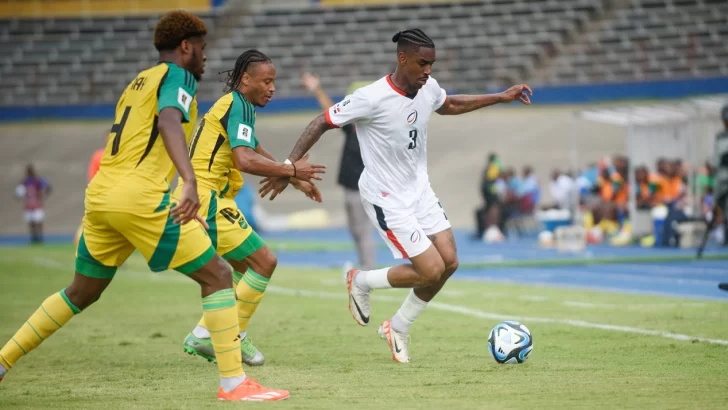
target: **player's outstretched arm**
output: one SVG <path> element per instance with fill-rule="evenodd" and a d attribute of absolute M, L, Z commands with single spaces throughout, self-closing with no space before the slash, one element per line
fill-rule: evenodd
<path fill-rule="evenodd" d="M 495 94 L 473 95 L 460 95 L 448 96 L 445 102 L 436 112 L 441 115 L 457 115 L 467 113 L 482 108 L 501 103 L 509 103 L 517 100 L 523 104 L 530 105 L 530 98 L 532 91 L 528 85 L 524 84 L 520 84 L 512 87 L 500 93 Z"/>
<path fill-rule="evenodd" d="M 307 182 L 312 179 L 319 180 L 323 179 L 319 174 L 325 173 L 326 166 L 322 165 L 309 163 L 307 156 L 291 164 L 282 164 L 271 160 L 265 156 L 249 147 L 243 146 L 233 148 L 233 157 L 237 168 L 243 172 L 254 175 L 268 177 L 293 177 Z"/>
<path fill-rule="evenodd" d="M 326 131 L 335 128 L 326 121 L 325 114 L 321 114 L 310 122 L 302 134 L 297 141 L 291 153 L 288 158 L 288 160 L 295 163 L 301 159 L 320 138 Z M 289 182 L 289 178 L 271 178 L 264 181 L 259 191 L 260 196 L 264 198 L 269 194 L 271 194 L 270 200 L 275 199 L 287 186 Z"/>
<path fill-rule="evenodd" d="M 175 218 L 175 223 L 186 223 L 194 219 L 201 219 L 196 215 L 200 207 L 200 201 L 197 192 L 196 178 L 189 157 L 184 130 L 181 125 L 182 121 L 182 113 L 179 109 L 172 107 L 165 107 L 159 114 L 158 126 L 165 148 L 180 176 L 184 182 L 182 194 L 179 201 L 169 213 Z M 204 221 L 201 222 L 205 225 Z"/>
<path fill-rule="evenodd" d="M 321 114 L 310 122 L 302 134 L 297 141 L 289 156 L 289 160 L 294 162 L 299 160 L 307 153 L 326 131 L 335 128 L 326 121 L 325 114 Z"/>

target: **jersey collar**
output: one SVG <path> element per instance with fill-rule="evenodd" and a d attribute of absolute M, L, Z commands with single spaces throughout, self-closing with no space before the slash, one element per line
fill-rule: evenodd
<path fill-rule="evenodd" d="M 401 95 L 406 97 L 410 99 L 414 99 L 416 97 L 417 93 L 411 94 L 406 93 L 406 92 L 395 85 L 391 79 L 392 74 L 390 74 L 386 76 L 386 80 L 387 82 L 394 91 Z"/>

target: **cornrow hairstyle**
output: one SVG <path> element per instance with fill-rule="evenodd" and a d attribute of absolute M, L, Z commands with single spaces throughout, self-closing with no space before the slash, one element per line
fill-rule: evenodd
<path fill-rule="evenodd" d="M 392 37 L 392 42 L 397 43 L 397 51 L 417 51 L 420 47 L 429 48 L 434 48 L 435 46 L 431 38 L 424 33 L 421 29 L 410 29 L 398 32 Z"/>
<path fill-rule="evenodd" d="M 227 73 L 227 77 L 225 81 L 225 93 L 231 92 L 239 87 L 243 73 L 247 72 L 248 68 L 252 65 L 260 63 L 268 63 L 273 61 L 268 56 L 256 49 L 251 49 L 244 52 L 237 58 L 234 69 L 221 72 L 220 74 Z"/>
<path fill-rule="evenodd" d="M 154 32 L 154 46 L 159 52 L 164 51 L 173 50 L 185 40 L 190 38 L 203 36 L 207 34 L 207 30 L 203 21 L 198 17 L 184 10 L 175 10 L 168 13 L 161 17 L 156 26 Z"/>

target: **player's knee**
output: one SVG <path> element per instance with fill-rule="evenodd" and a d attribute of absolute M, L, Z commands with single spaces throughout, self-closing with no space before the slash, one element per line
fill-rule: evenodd
<path fill-rule="evenodd" d="M 444 258 L 445 269 L 445 273 L 449 275 L 453 273 L 458 269 L 459 265 L 459 260 L 457 256 L 458 255 L 452 255 L 452 256 L 445 259 Z"/>
<path fill-rule="evenodd" d="M 94 291 L 89 289 L 85 289 L 78 287 L 72 285 L 64 290 L 66 296 L 71 303 L 76 307 L 81 310 L 85 309 L 97 301 L 101 297 L 101 292 Z"/>
<path fill-rule="evenodd" d="M 269 278 L 277 267 L 278 261 L 277 256 L 271 251 L 267 253 L 265 260 L 265 264 L 268 275 Z"/>
<path fill-rule="evenodd" d="M 224 289 L 230 288 L 232 281 L 232 269 L 228 263 L 222 258 L 217 256 L 199 272 L 192 277 L 196 281 L 205 289 L 214 292 Z"/>
<path fill-rule="evenodd" d="M 445 271 L 445 263 L 441 258 L 427 265 L 427 267 L 420 272 L 422 277 L 422 281 L 424 286 L 430 286 L 435 284 L 439 282 L 442 276 Z"/>

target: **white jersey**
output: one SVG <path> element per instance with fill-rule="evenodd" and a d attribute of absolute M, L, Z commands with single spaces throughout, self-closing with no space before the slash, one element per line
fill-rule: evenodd
<path fill-rule="evenodd" d="M 362 197 L 371 203 L 387 209 L 410 209 L 429 186 L 429 180 L 427 172 L 427 127 L 431 114 L 442 106 L 447 98 L 446 93 L 432 77 L 415 95 L 408 95 L 394 85 L 389 75 L 377 81 L 359 89 L 325 112 L 326 121 L 332 126 L 339 127 L 353 123 L 356 129 L 365 168 L 359 180 L 359 186 Z"/>

